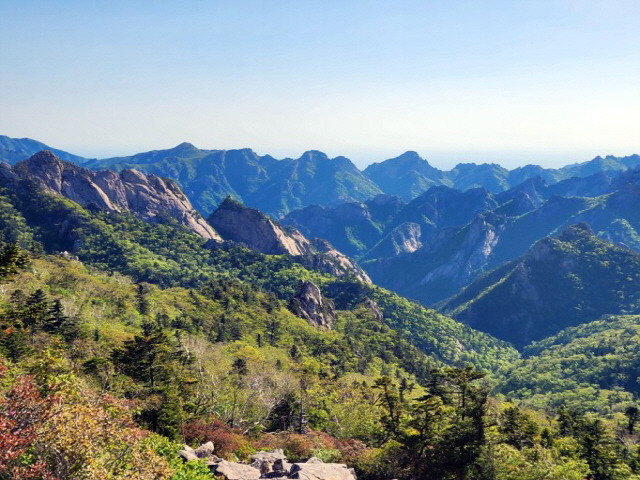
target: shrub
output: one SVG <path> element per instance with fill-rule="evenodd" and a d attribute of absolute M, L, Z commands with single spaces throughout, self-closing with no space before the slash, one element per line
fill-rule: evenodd
<path fill-rule="evenodd" d="M 169 480 L 211 480 L 211 474 L 206 464 L 202 461 L 183 462 L 178 453 L 182 449 L 182 445 L 159 435 L 153 434 L 148 437 L 147 442 L 155 452 L 167 461 L 173 471 Z"/>
<path fill-rule="evenodd" d="M 340 451 L 336 449 L 317 448 L 311 451 L 312 457 L 317 457 L 325 463 L 336 463 L 340 461 L 342 457 L 342 455 Z"/>
<path fill-rule="evenodd" d="M 216 455 L 221 457 L 228 458 L 233 455 L 241 459 L 247 458 L 252 452 L 252 447 L 248 440 L 242 435 L 218 419 L 214 419 L 207 422 L 200 420 L 195 420 L 186 424 L 183 428 L 183 433 L 185 441 L 189 444 L 196 446 L 209 441 L 213 442 Z"/>
<path fill-rule="evenodd" d="M 53 397 L 42 397 L 38 389 L 30 377 L 22 377 L 15 381 L 0 398 L 0 478 L 28 480 L 55 480 L 46 461 L 33 457 L 32 450 L 34 443 L 37 439 L 37 428 L 49 415 L 53 401 Z M 4 380 L 8 370 L 0 358 L 0 380 Z"/>
<path fill-rule="evenodd" d="M 313 441 L 308 435 L 298 434 L 287 434 L 282 436 L 281 448 L 283 449 L 285 454 L 290 461 L 295 462 L 303 460 L 311 457 L 313 451 L 316 446 Z"/>

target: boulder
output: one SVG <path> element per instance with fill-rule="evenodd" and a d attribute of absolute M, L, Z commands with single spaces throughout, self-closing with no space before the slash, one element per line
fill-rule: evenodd
<path fill-rule="evenodd" d="M 279 459 L 274 462 L 272 466 L 272 469 L 274 473 L 280 474 L 286 476 L 288 476 L 291 468 L 291 464 L 284 458 L 283 459 Z"/>
<path fill-rule="evenodd" d="M 184 444 L 184 448 L 178 452 L 179 456 L 186 462 L 198 460 L 199 458 L 195 451 L 190 447 Z"/>
<path fill-rule="evenodd" d="M 258 480 L 261 476 L 261 471 L 249 465 L 221 460 L 215 467 L 214 474 L 222 476 L 227 480 Z"/>
<path fill-rule="evenodd" d="M 201 445 L 196 449 L 195 448 L 195 453 L 198 457 L 199 458 L 208 458 L 213 455 L 214 451 L 214 447 L 213 443 L 210 441 L 206 443 Z"/>
<path fill-rule="evenodd" d="M 353 471 L 343 464 L 325 463 L 308 463 L 296 463 L 292 465 L 289 478 L 293 479 L 308 480 L 357 480 Z"/>
<path fill-rule="evenodd" d="M 272 451 L 261 451 L 257 452 L 250 457 L 252 461 L 250 465 L 253 467 L 258 469 L 264 475 L 274 472 L 283 472 L 288 469 L 288 463 L 286 462 L 286 458 L 282 449 L 276 449 Z"/>

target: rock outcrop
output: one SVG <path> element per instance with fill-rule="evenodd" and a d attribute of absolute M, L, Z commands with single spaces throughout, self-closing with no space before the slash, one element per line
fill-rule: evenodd
<path fill-rule="evenodd" d="M 359 304 L 368 309 L 373 315 L 375 319 L 379 322 L 383 322 L 384 318 L 384 315 L 377 302 L 366 296 L 363 301 Z"/>
<path fill-rule="evenodd" d="M 405 253 L 412 253 L 422 247 L 421 236 L 421 227 L 418 223 L 410 222 L 405 222 L 395 228 L 386 236 L 372 249 L 368 252 L 365 258 L 382 258 L 391 257 Z"/>
<path fill-rule="evenodd" d="M 297 291 L 290 301 L 290 308 L 293 313 L 303 318 L 313 325 L 324 328 L 332 328 L 335 318 L 335 307 L 331 301 L 323 297 L 318 286 L 311 282 L 307 281 L 302 281 L 299 286 Z"/>
<path fill-rule="evenodd" d="M 292 227 L 283 227 L 262 212 L 245 206 L 228 196 L 223 202 L 211 215 L 207 220 L 225 240 L 236 242 L 263 253 L 276 255 L 283 254 L 299 257 L 300 262 L 306 267 L 315 269 L 338 276 L 352 275 L 364 282 L 370 283 L 369 277 L 360 267 L 334 248 L 328 242 L 319 239 L 309 240 L 296 229 Z"/>
<path fill-rule="evenodd" d="M 250 456 L 251 460 L 251 466 L 259 470 L 263 476 L 267 476 L 271 478 L 278 477 L 287 477 L 289 474 L 291 466 L 287 460 L 282 449 L 277 449 L 268 452 L 264 451 L 260 451 L 255 453 Z"/>
<path fill-rule="evenodd" d="M 227 480 L 255 480 L 268 478 L 278 480 L 292 479 L 311 480 L 356 480 L 355 471 L 344 464 L 325 463 L 320 459 L 313 457 L 304 462 L 290 464 L 281 449 L 277 449 L 270 452 L 257 452 L 251 456 L 252 464 L 240 463 L 219 459 L 211 460 L 211 456 L 207 462 L 210 470 L 217 478 L 221 477 Z M 195 455 L 207 443 L 195 450 L 187 446 L 179 453 L 185 462 L 202 460 Z M 182 453 L 187 451 L 188 455 Z"/>
<path fill-rule="evenodd" d="M 302 257 L 301 262 L 304 266 L 322 271 L 337 276 L 352 276 L 365 283 L 371 283 L 369 276 L 359 265 L 333 247 L 328 241 L 318 238 L 314 238 L 311 242 L 313 252 Z"/>
<path fill-rule="evenodd" d="M 355 473 L 344 464 L 339 464 L 316 462 L 307 462 L 305 463 L 296 463 L 292 465 L 290 474 L 288 478 L 304 480 L 356 480 Z"/>
<path fill-rule="evenodd" d="M 187 197 L 173 181 L 153 175 L 145 175 L 136 170 L 124 170 L 118 173 L 109 170 L 99 171 L 92 171 L 61 160 L 51 152 L 46 150 L 37 153 L 28 159 L 17 163 L 12 167 L 7 164 L 0 165 L 0 184 L 4 186 L 15 186 L 18 182 L 27 180 L 47 191 L 63 196 L 86 208 L 116 212 L 129 212 L 148 221 L 161 221 L 168 216 L 206 239 L 221 241 L 220 236 L 216 232 L 192 206 Z"/>
<path fill-rule="evenodd" d="M 222 460 L 216 464 L 212 470 L 217 475 L 223 476 L 227 480 L 258 480 L 261 476 L 261 471 L 249 465 Z"/>
<path fill-rule="evenodd" d="M 244 244 L 251 248 L 266 254 L 287 254 L 296 256 L 312 253 L 312 247 L 309 241 L 296 230 L 292 228 L 286 230 L 260 211 L 245 206 L 228 196 L 223 202 L 211 215 L 207 221 L 216 229 L 225 240 L 229 240 Z"/>

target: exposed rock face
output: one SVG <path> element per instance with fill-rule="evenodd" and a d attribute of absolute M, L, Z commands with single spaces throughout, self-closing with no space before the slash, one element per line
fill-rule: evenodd
<path fill-rule="evenodd" d="M 291 466 L 287 461 L 282 449 L 276 449 L 270 452 L 260 451 L 251 455 L 251 466 L 258 469 L 262 475 L 271 477 L 278 476 L 284 477 L 288 476 Z"/>
<path fill-rule="evenodd" d="M 491 215 L 479 215 L 469 226 L 465 234 L 460 248 L 444 263 L 432 270 L 421 279 L 421 285 L 427 285 L 436 282 L 454 282 L 459 285 L 467 282 L 485 266 L 487 261 L 498 241 L 499 235 L 496 229 L 496 221 L 492 222 Z M 441 241 L 448 242 L 444 235 Z"/>
<path fill-rule="evenodd" d="M 215 467 L 215 474 L 220 475 L 229 480 L 252 480 L 260 478 L 261 474 L 260 470 L 248 465 L 222 460 Z"/>
<path fill-rule="evenodd" d="M 367 253 L 366 258 L 380 258 L 391 257 L 405 253 L 412 253 L 422 247 L 421 236 L 421 225 L 411 222 L 405 222 L 395 228 L 374 247 L 371 251 Z"/>
<path fill-rule="evenodd" d="M 382 322 L 384 318 L 383 313 L 379 306 L 375 301 L 368 297 L 365 297 L 361 304 L 363 306 L 368 309 L 373 313 L 374 317 L 377 321 Z"/>
<path fill-rule="evenodd" d="M 133 156 L 92 161 L 87 163 L 88 168 L 110 168 L 118 171 L 124 168 L 137 168 L 146 173 L 153 173 L 176 180 L 199 211 L 209 215 L 229 194 L 245 203 L 277 217 L 294 209 L 313 204 L 327 204 L 339 201 L 362 201 L 382 192 L 373 182 L 364 176 L 351 161 L 343 157 L 331 158 L 321 152 L 307 151 L 298 159 L 276 159 L 270 155 L 260 156 L 250 149 L 230 150 L 200 150 L 192 145 L 183 143 L 174 148 L 141 153 Z M 2 144 L 0 140 L 0 156 Z"/>
<path fill-rule="evenodd" d="M 312 205 L 291 212 L 282 219 L 283 223 L 298 228 L 307 238 L 318 237 L 329 240 L 338 250 L 350 256 L 357 257 L 369 250 L 380 240 L 386 226 L 404 205 L 403 201 L 397 197 L 382 194 L 364 202 L 352 202 L 331 206 Z"/>
<path fill-rule="evenodd" d="M 414 298 L 418 298 L 427 303 L 439 301 L 451 295 L 486 269 L 504 230 L 506 217 L 489 212 L 479 215 L 465 227 L 439 230 L 428 243 L 414 252 L 379 260 L 366 264 L 367 269 L 376 283 Z"/>
<path fill-rule="evenodd" d="M 305 281 L 300 283 L 298 290 L 290 302 L 290 308 L 292 312 L 316 326 L 326 328 L 332 328 L 335 317 L 335 308 L 331 301 L 323 297 L 318 286 L 311 282 Z"/>
<path fill-rule="evenodd" d="M 352 276 L 365 283 L 371 283 L 369 276 L 361 267 L 346 256 L 334 248 L 330 243 L 323 239 L 315 238 L 311 242 L 314 253 L 306 255 L 302 260 L 302 264 L 310 268 L 312 268 L 338 276 Z"/>
<path fill-rule="evenodd" d="M 554 334 L 565 328 L 594 320 L 605 314 L 617 314 L 637 311 L 637 300 L 640 296 L 640 273 L 637 267 L 640 263 L 640 255 L 628 249 L 619 247 L 599 239 L 585 223 L 566 227 L 557 237 L 540 239 L 520 258 L 501 266 L 475 281 L 443 305 L 443 310 L 459 320 L 520 347 Z"/>
<path fill-rule="evenodd" d="M 124 170 L 119 173 L 107 170 L 103 171 L 92 171 L 61 160 L 49 151 L 41 151 L 27 160 L 19 162 L 12 167 L 4 163 L 0 168 L 0 184 L 11 185 L 23 180 L 28 180 L 48 191 L 65 197 L 86 208 L 117 212 L 130 212 L 148 221 L 158 221 L 168 216 L 207 239 L 221 241 L 220 237 L 210 225 L 195 211 L 187 198 L 173 181 L 161 178 L 154 175 L 145 175 L 135 170 Z"/>
<path fill-rule="evenodd" d="M 193 461 L 197 461 L 199 458 L 194 449 L 187 445 L 185 445 L 183 449 L 178 452 L 178 455 L 186 462 Z"/>
<path fill-rule="evenodd" d="M 355 472 L 344 464 L 324 463 L 320 459 L 313 457 L 302 463 L 289 464 L 281 449 L 277 449 L 270 452 L 257 452 L 251 456 L 252 463 L 250 465 L 218 459 L 207 462 L 211 472 L 217 477 L 222 477 L 228 480 L 254 480 L 267 478 L 280 480 L 291 479 L 318 480 L 356 480 Z M 179 453 L 185 461 L 198 461 L 195 453 L 201 448 L 194 450 L 186 445 L 184 450 Z M 184 456 L 182 452 L 189 452 L 188 458 Z"/>
<path fill-rule="evenodd" d="M 305 463 L 296 463 L 292 465 L 290 477 L 288 478 L 306 480 L 356 480 L 353 470 L 342 464 L 310 462 Z"/>
<path fill-rule="evenodd" d="M 223 239 L 240 243 L 266 254 L 285 254 L 300 257 L 301 263 L 307 267 L 316 269 L 339 276 L 352 275 L 364 282 L 370 283 L 370 279 L 364 271 L 347 257 L 332 247 L 328 242 L 318 239 L 311 241 L 293 227 L 283 227 L 266 215 L 257 210 L 249 208 L 228 197 L 208 219 L 209 223 L 219 232 Z"/>
<path fill-rule="evenodd" d="M 214 452 L 214 444 L 210 441 L 203 444 L 201 445 L 194 451 L 198 458 L 208 458 L 212 456 Z"/>
<path fill-rule="evenodd" d="M 212 214 L 208 220 L 225 240 L 230 240 L 244 244 L 265 254 L 287 254 L 296 256 L 312 253 L 312 248 L 310 242 L 294 228 L 286 231 L 266 215 L 257 210 L 246 207 L 229 196 Z"/>

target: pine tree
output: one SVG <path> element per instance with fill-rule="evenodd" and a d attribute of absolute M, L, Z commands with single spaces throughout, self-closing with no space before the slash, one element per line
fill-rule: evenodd
<path fill-rule="evenodd" d="M 47 332 L 54 333 L 58 331 L 64 323 L 68 320 L 64 313 L 62 305 L 60 299 L 55 299 L 52 304 L 48 311 L 46 316 L 43 320 L 42 329 Z"/>
<path fill-rule="evenodd" d="M 114 351 L 114 359 L 124 373 L 135 379 L 143 382 L 153 389 L 171 377 L 172 344 L 166 334 L 160 329 L 146 322 L 143 326 L 142 335 L 136 335 L 133 340 L 126 341 L 122 348 Z"/>
<path fill-rule="evenodd" d="M 6 244 L 0 247 L 0 279 L 16 273 L 28 265 L 29 259 L 27 255 L 19 248 L 17 244 L 14 243 L 10 244 Z"/>
<path fill-rule="evenodd" d="M 50 307 L 49 307 L 46 295 L 42 289 L 38 289 L 28 297 L 26 301 L 26 306 L 23 319 L 25 326 L 31 327 L 32 331 L 42 329 L 48 319 Z"/>
<path fill-rule="evenodd" d="M 148 299 L 148 289 L 147 285 L 141 283 L 137 285 L 136 295 L 136 299 L 138 312 L 142 315 L 148 315 L 150 312 L 150 307 Z"/>

